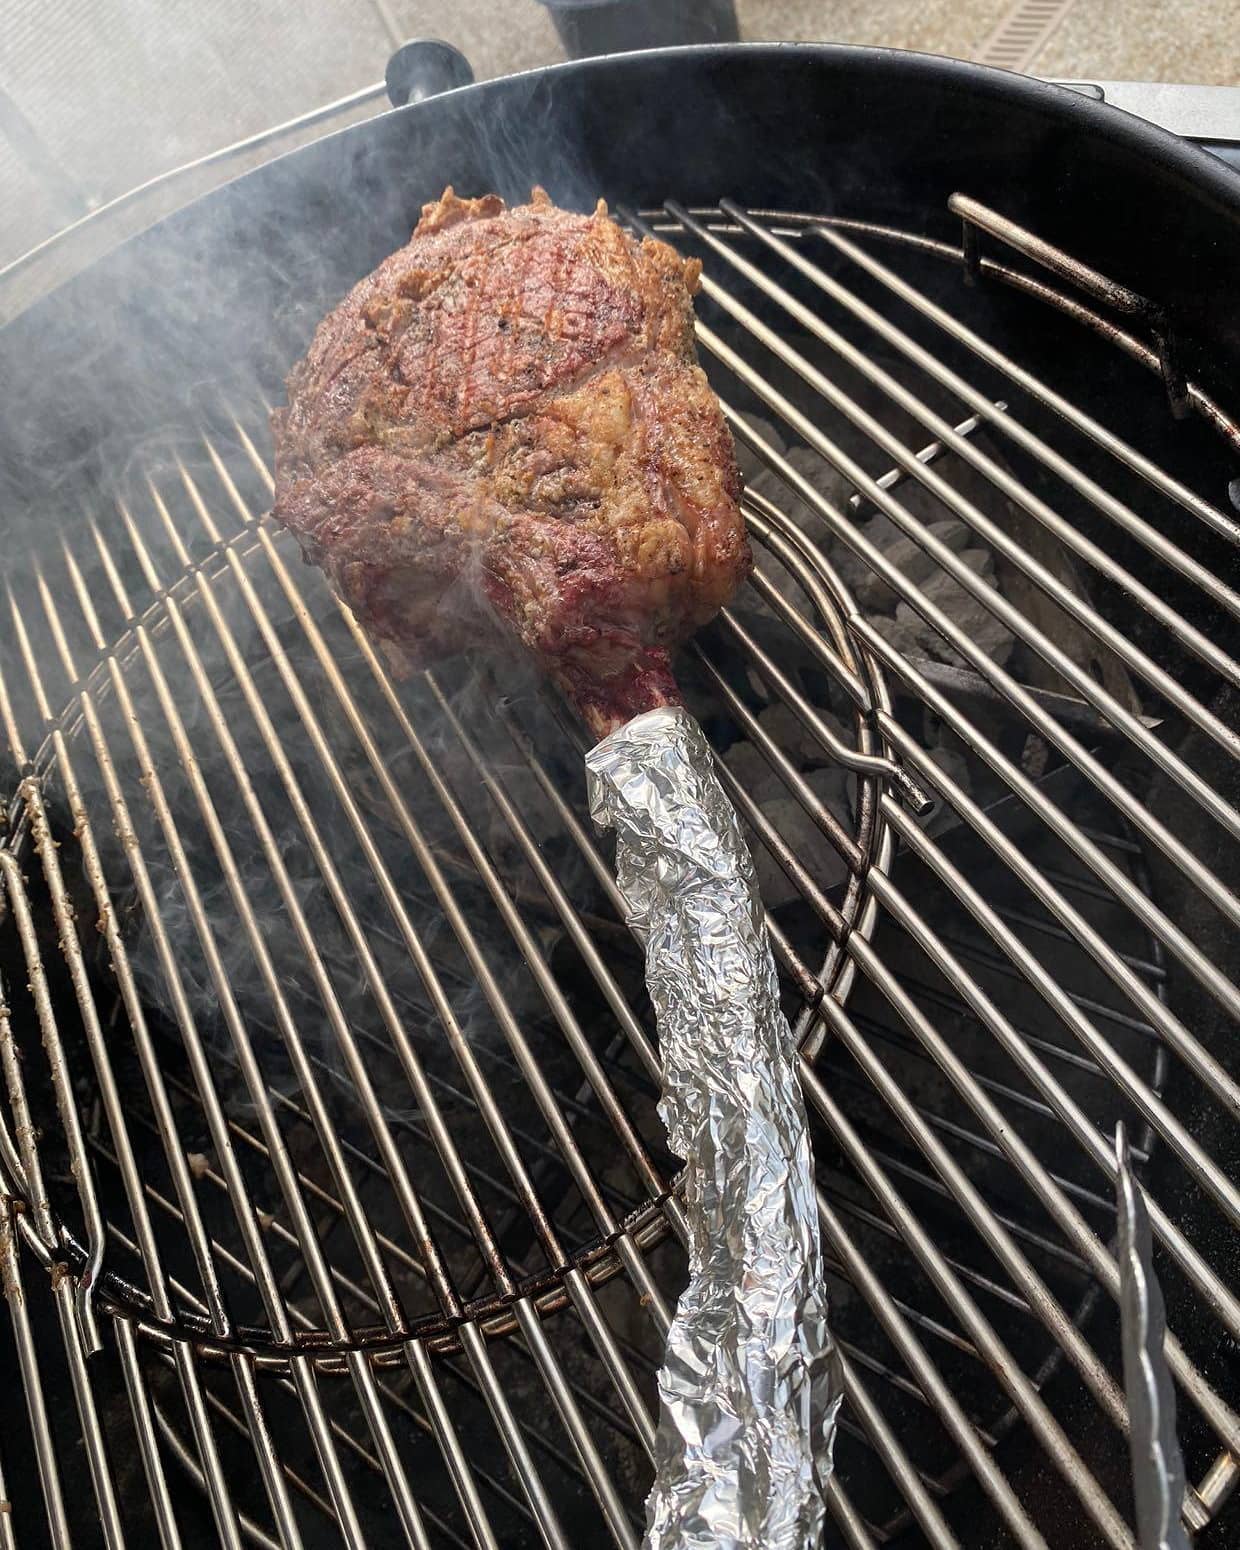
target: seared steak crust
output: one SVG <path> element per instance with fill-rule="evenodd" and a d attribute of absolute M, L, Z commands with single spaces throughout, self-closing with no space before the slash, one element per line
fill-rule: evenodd
<path fill-rule="evenodd" d="M 677 698 L 666 654 L 728 601 L 750 567 L 732 439 L 694 353 L 692 299 L 699 270 L 659 241 L 630 239 L 600 208 L 588 217 L 559 210 L 537 189 L 529 205 L 507 210 L 497 196 L 461 201 L 450 190 L 424 213 L 410 243 L 381 264 L 320 325 L 308 352 L 288 378 L 288 407 L 272 416 L 277 459 L 274 516 L 295 533 L 307 558 L 319 565 L 398 668 L 419 666 L 509 629 L 565 689 L 600 736 L 638 711 Z"/>

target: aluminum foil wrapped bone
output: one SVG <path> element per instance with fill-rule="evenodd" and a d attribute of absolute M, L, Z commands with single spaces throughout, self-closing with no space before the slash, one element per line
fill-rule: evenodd
<path fill-rule="evenodd" d="M 617 879 L 631 927 L 645 948 L 647 984 L 658 1020 L 663 1077 L 660 1111 L 673 1152 L 684 1158 L 690 1277 L 671 1326 L 658 1381 L 661 1407 L 656 1443 L 656 1477 L 647 1505 L 646 1550 L 808 1550 L 819 1543 L 840 1385 L 838 1357 L 828 1330 L 811 1152 L 792 1033 L 780 1007 L 778 982 L 750 856 L 735 813 L 714 772 L 712 753 L 697 722 L 682 708 L 665 708 L 637 716 L 587 754 L 592 816 L 617 832 Z"/>

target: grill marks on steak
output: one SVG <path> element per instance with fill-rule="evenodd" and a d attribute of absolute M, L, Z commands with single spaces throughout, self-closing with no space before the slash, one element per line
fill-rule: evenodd
<path fill-rule="evenodd" d="M 272 416 L 277 458 L 274 515 L 297 535 L 307 559 L 319 564 L 400 671 L 513 633 L 567 692 L 599 736 L 640 711 L 677 698 L 667 652 L 717 612 L 748 573 L 750 559 L 738 503 L 740 488 L 731 436 L 694 353 L 692 300 L 699 269 L 656 240 L 633 241 L 600 208 L 589 217 L 558 210 L 539 189 L 527 206 L 507 210 L 496 196 L 462 201 L 450 190 L 424 213 L 410 243 L 379 266 L 320 324 L 308 353 L 288 379 L 288 407 Z"/>

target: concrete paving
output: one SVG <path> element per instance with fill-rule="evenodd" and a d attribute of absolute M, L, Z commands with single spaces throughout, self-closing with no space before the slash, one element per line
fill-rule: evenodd
<path fill-rule="evenodd" d="M 1009 6 L 1011 0 L 883 0 L 878 5 L 867 0 L 835 0 L 827 5 L 810 0 L 738 0 L 738 17 L 746 38 L 885 45 L 972 59 Z"/>
<path fill-rule="evenodd" d="M 1171 4 L 1164 0 L 1078 0 L 1036 61 L 1035 72 L 1050 76 L 1094 77 L 1113 80 L 1172 81 L 1234 86 L 1240 83 L 1240 7 L 1235 0 L 1193 0 L 1192 4 Z"/>
<path fill-rule="evenodd" d="M 480 78 L 550 63 L 563 55 L 547 10 L 535 0 L 316 0 L 312 7 L 299 0 L 105 0 L 87 7 L 74 0 L 4 0 L 5 43 L 0 68 L 0 265 L 88 211 L 161 172 L 358 90 L 379 78 L 394 43 L 412 36 L 441 36 L 463 49 Z M 1171 5 L 1162 0 L 1077 0 L 1028 68 L 1036 74 L 1240 84 L 1240 34 L 1236 0 L 1194 0 L 1193 5 Z M 743 35 L 750 39 L 823 40 L 898 46 L 973 59 L 1012 6 L 1006 0 L 736 0 Z M 190 190 L 198 193 L 212 181 L 205 173 Z M 246 164 L 242 161 L 212 175 L 217 179 Z"/>

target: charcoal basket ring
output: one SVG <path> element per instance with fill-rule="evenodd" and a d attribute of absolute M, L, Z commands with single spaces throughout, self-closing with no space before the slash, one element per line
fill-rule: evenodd
<path fill-rule="evenodd" d="M 19 1218 L 23 1235 L 43 1261 L 92 1280 L 92 1266 L 101 1267 L 90 1293 L 100 1306 L 129 1319 L 155 1340 L 191 1339 L 205 1352 L 247 1351 L 262 1364 L 280 1367 L 294 1351 L 313 1351 L 329 1368 L 341 1353 L 361 1346 L 381 1360 L 413 1336 L 425 1340 L 429 1349 L 447 1354 L 459 1348 L 459 1325 L 471 1321 L 488 1337 L 506 1336 L 516 1326 L 510 1306 L 516 1296 L 530 1297 L 541 1314 L 550 1314 L 567 1303 L 566 1275 L 576 1270 L 595 1286 L 627 1271 L 619 1239 L 645 1253 L 669 1233 L 668 1202 L 680 1189 L 675 1159 L 662 1159 L 662 1189 L 615 1189 L 611 1231 L 584 1232 L 541 1268 L 530 1264 L 530 1234 L 515 1211 L 495 1209 L 483 1220 L 490 1247 L 515 1267 L 505 1286 L 484 1291 L 483 1256 L 468 1264 L 459 1252 L 450 1272 L 449 1293 L 438 1305 L 409 1310 L 402 1302 L 388 1308 L 385 1322 L 350 1315 L 344 1335 L 319 1318 L 302 1319 L 284 1339 L 261 1317 L 239 1315 L 223 1332 L 192 1293 L 174 1292 L 162 1317 L 136 1248 L 136 1236 L 120 1185 L 117 1137 L 98 1095 L 99 1062 L 104 1061 L 125 1103 L 127 1135 L 121 1138 L 140 1165 L 153 1204 L 159 1208 L 160 1236 L 154 1250 L 169 1266 L 186 1258 L 186 1221 L 166 1172 L 157 1186 L 146 1160 L 173 1146 L 187 1159 L 198 1190 L 209 1197 L 206 1229 L 225 1258 L 229 1255 L 225 1225 L 231 1187 L 213 1160 L 202 1095 L 183 1047 L 186 1014 L 199 1042 L 198 1053 L 229 1085 L 221 1108 L 233 1145 L 265 1165 L 259 1174 L 233 1175 L 257 1179 L 253 1209 L 276 1249 L 289 1247 L 293 1235 L 282 1226 L 275 1182 L 264 1177 L 270 1155 L 256 1111 L 257 1095 L 243 1087 L 229 1036 L 239 1028 L 250 1037 L 250 1059 L 257 1062 L 272 1110 L 283 1121 L 292 1115 L 298 1185 L 332 1217 L 328 1230 L 343 1237 L 336 1182 L 323 1154 L 305 1155 L 325 1123 L 337 1132 L 326 1138 L 370 1181 L 379 1171 L 347 1092 L 349 1078 L 330 1047 L 320 1043 L 289 1063 L 259 995 L 255 961 L 234 951 L 231 939 L 261 919 L 263 936 L 275 936 L 271 956 L 286 976 L 283 1030 L 305 1028 L 308 1016 L 295 939 L 279 924 L 280 898 L 234 838 L 240 831 L 245 795 L 237 796 L 238 767 L 221 758 L 222 743 L 211 760 L 204 751 L 208 729 L 221 730 L 201 708 L 205 697 L 237 735 L 246 688 L 261 703 L 270 703 L 279 685 L 266 653 L 274 646 L 280 672 L 305 678 L 321 736 L 292 742 L 288 767 L 247 728 L 241 772 L 266 799 L 277 778 L 290 771 L 306 805 L 335 839 L 343 834 L 339 808 L 324 805 L 323 774 L 342 776 L 350 790 L 361 795 L 350 816 L 362 819 L 358 845 L 369 866 L 404 886 L 394 858 L 391 814 L 369 786 L 355 738 L 345 763 L 344 732 L 371 729 L 373 720 L 403 710 L 422 744 L 438 750 L 449 788 L 462 769 L 461 748 L 475 776 L 493 777 L 498 721 L 522 722 L 506 744 L 515 757 L 498 778 L 518 794 L 536 789 L 515 762 L 516 750 L 546 746 L 546 725 L 563 726 L 539 695 L 486 693 L 503 713 L 484 715 L 467 694 L 443 696 L 441 685 L 451 686 L 449 669 L 428 693 L 420 679 L 394 689 L 389 679 L 375 678 L 372 699 L 359 687 L 366 671 L 356 662 L 347 663 L 347 676 L 334 674 L 335 659 L 357 649 L 355 628 L 316 577 L 297 566 L 296 596 L 279 600 L 272 585 L 272 555 L 283 561 L 286 540 L 251 524 L 214 544 L 163 588 L 140 617 L 124 619 L 109 640 L 94 615 L 92 651 L 63 646 L 78 675 L 59 717 L 44 716 L 48 734 L 26 770 L 11 802 L 6 848 L 15 863 L 3 872 L 7 890 L 21 889 L 22 901 L 10 898 L 2 927 L 4 971 L 13 994 L 12 1033 L 18 1058 L 6 1068 L 8 1105 L 0 1110 L 0 1162 L 13 1177 L 8 1184 L 20 1198 L 33 1189 L 15 1134 L 19 1114 L 27 1105 L 37 1121 L 31 1135 L 42 1134 L 30 1170 L 42 1175 L 50 1209 L 41 1220 L 27 1210 Z M 533 876 L 509 843 L 496 852 L 494 830 L 482 857 L 465 842 L 457 812 L 458 833 L 419 810 L 412 818 L 433 862 L 451 922 L 451 899 L 484 904 L 488 882 L 513 900 L 526 930 L 559 937 L 550 953 L 552 996 L 562 995 L 579 1026 L 618 993 L 640 997 L 640 959 L 586 866 L 576 863 L 577 896 L 571 886 L 558 898 L 539 889 L 536 859 Z M 818 944 L 782 943 L 790 1008 L 802 1016 L 799 1031 L 812 1058 L 817 1052 L 814 1009 L 824 994 L 845 998 L 851 985 L 851 965 L 839 947 L 848 931 L 872 931 L 876 910 L 865 883 L 869 867 L 889 864 L 892 843 L 880 819 L 876 783 L 869 773 L 858 774 L 850 813 L 830 818 L 833 829 L 844 834 L 849 858 L 838 870 L 829 896 L 819 891 L 814 919 Z M 778 701 L 770 680 L 777 656 L 781 672 L 799 657 L 820 668 L 788 626 L 786 600 L 782 616 L 749 592 L 735 606 L 732 631 L 719 627 L 691 649 L 687 689 L 714 729 L 753 717 L 755 706 L 730 687 L 739 678 L 763 682 L 774 706 Z M 873 658 L 853 644 L 844 622 L 852 608 L 825 560 L 803 544 L 787 570 L 800 591 L 799 611 L 872 705 L 887 703 L 882 674 Z M 231 973 L 234 1023 L 223 1028 L 212 1004 L 219 991 L 195 956 L 194 922 L 204 922 L 217 943 L 214 963 Z M 656 1093 L 649 1074 L 613 1042 L 605 1057 L 611 1060 L 645 1131 Z M 604 978 L 583 987 L 579 965 L 562 969 L 565 921 L 572 941 L 582 944 L 581 931 L 600 933 L 593 969 Z M 135 1007 L 163 1086 L 164 1133 L 160 1128 L 160 1104 L 150 1102 L 132 1017 Z M 505 994 L 527 1016 L 527 987 L 508 982 L 521 971 L 538 981 L 539 965 L 520 961 L 506 938 Z M 455 1087 L 436 1069 L 430 1076 L 439 1101 L 438 1121 L 456 1105 L 464 1133 L 473 1120 Z M 580 1134 L 601 1122 L 597 1095 L 583 1084 L 568 1101 Z M 160 937 L 146 917 L 152 900 L 160 919 L 163 946 L 174 950 L 180 1000 L 159 982 L 169 965 L 158 957 Z M 849 732 L 857 753 L 871 758 L 882 752 L 867 715 L 858 709 Z M 551 1066 L 563 1056 L 550 1045 L 559 1032 L 536 1025 L 528 1045 Z M 338 976 L 343 958 L 331 959 L 339 944 L 315 914 L 316 946 Z M 210 853 L 211 832 L 192 806 L 205 792 L 221 821 L 215 854 Z M 740 783 L 732 782 L 743 815 L 753 819 L 761 840 L 765 816 Z M 329 645 L 316 670 L 307 653 L 306 620 Z M 413 1135 L 429 1146 L 421 1113 L 399 1115 L 402 1137 Z M 298 1073 L 309 1071 L 318 1084 L 317 1104 L 305 1104 L 296 1084 Z M 343 721 L 327 721 L 323 705 L 346 684 Z M 19 986 L 41 976 L 47 987 L 41 1008 Z M 305 871 L 297 877 L 307 913 L 318 907 Z M 162 815 L 176 824 L 179 855 L 156 825 Z M 399 1250 L 402 1232 L 394 1226 L 381 1241 L 388 1252 Z M 586 1155 L 584 1141 L 575 1163 L 595 1174 L 604 1170 Z M 358 866 L 358 856 L 342 858 L 337 847 L 328 858 L 333 867 Z M 73 934 L 82 970 L 76 976 L 65 933 Z M 251 895 L 248 905 L 226 891 L 239 880 Z M 767 567 L 778 558 L 758 537 L 760 561 Z M 765 821 L 765 831 L 779 855 L 778 825 Z M 406 1238 L 404 1266 L 422 1275 Z M 235 872 L 217 850 L 220 834 L 231 851 Z M 384 974 L 399 975 L 391 953 L 381 959 Z M 297 1262 L 286 1255 L 281 1265 L 295 1283 Z M 778 526 L 779 514 L 767 504 L 763 523 Z M 22 914 L 32 925 L 24 939 L 14 920 Z M 415 1040 L 423 1065 L 437 1057 Z M 366 1033 L 365 1053 L 378 1052 L 378 1040 Z M 538 840 L 550 856 L 556 848 L 543 832 Z M 446 985 L 452 962 L 437 966 Z M 64 1073 L 58 1094 L 51 1067 Z M 74 1122 L 65 1122 L 65 1103 L 75 1110 Z M 457 975 L 456 995 L 466 994 L 464 981 Z M 219 643 L 231 640 L 235 652 L 221 651 Z M 553 1173 L 554 1159 L 543 1168 L 542 1179 Z M 358 1013 L 352 1002 L 345 1009 L 348 1020 Z M 146 895 L 137 882 L 139 870 L 145 875 Z M 575 843 L 586 833 L 578 818 Z M 456 733 L 456 755 L 446 747 Z M 834 717 L 836 736 L 845 722 Z M 378 1053 L 391 1065 L 391 1050 Z"/>

